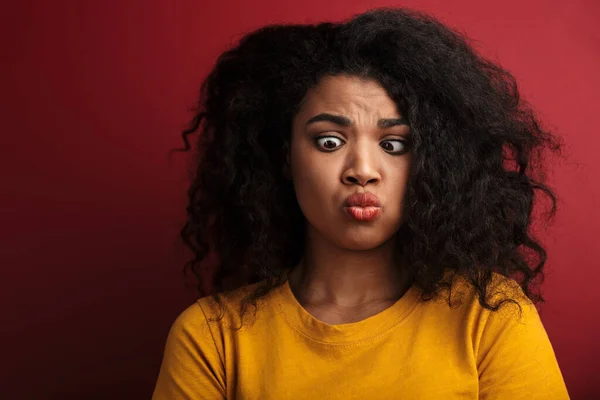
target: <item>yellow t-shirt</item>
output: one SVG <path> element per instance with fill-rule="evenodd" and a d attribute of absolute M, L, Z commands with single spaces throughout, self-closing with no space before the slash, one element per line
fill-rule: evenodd
<path fill-rule="evenodd" d="M 519 308 L 508 303 L 495 313 L 481 307 L 473 290 L 463 282 L 452 293 L 461 292 L 462 304 L 450 308 L 444 296 L 426 302 L 419 300 L 420 292 L 414 286 L 390 308 L 359 322 L 330 325 L 314 318 L 296 300 L 287 282 L 273 290 L 259 303 L 255 317 L 250 307 L 240 331 L 229 329 L 239 323 L 238 305 L 242 297 L 256 286 L 250 285 L 225 295 L 225 316 L 220 322 L 208 322 L 206 318 L 216 316 L 210 297 L 202 298 L 181 313 L 174 323 L 167 338 L 164 357 L 152 399 L 257 399 L 266 400 L 305 399 L 386 399 L 459 399 L 548 400 L 569 398 L 553 349 L 535 307 L 524 296 L 517 284 L 496 276 L 495 292 L 507 293 L 520 302 L 523 311 L 519 318 Z"/>

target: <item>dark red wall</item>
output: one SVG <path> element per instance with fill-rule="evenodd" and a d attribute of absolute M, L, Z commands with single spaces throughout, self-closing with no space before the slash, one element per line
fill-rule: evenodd
<path fill-rule="evenodd" d="M 178 230 L 184 217 L 186 176 L 182 156 L 168 161 L 167 150 L 180 146 L 179 133 L 186 123 L 202 78 L 218 54 L 243 33 L 271 22 L 313 22 L 323 19 L 336 19 L 392 2 L 307 0 L 290 2 L 275 1 L 67 1 L 16 1 L 3 5 L 0 15 L 2 127 L 1 243 L 0 318 L 2 339 L 1 376 L 2 398 L 150 398 L 168 329 L 175 316 L 194 298 L 191 292 L 184 291 L 180 269 L 188 254 L 178 240 Z M 505 1 L 501 2 L 421 0 L 401 3 L 431 12 L 477 39 L 477 47 L 489 56 L 500 60 L 520 81 L 524 95 L 531 100 L 549 126 L 565 137 L 571 161 L 557 169 L 551 178 L 560 195 L 560 210 L 554 228 L 540 233 L 549 248 L 548 276 L 545 293 L 548 299 L 542 315 L 573 399 L 585 399 L 600 395 L 597 373 L 600 362 L 598 294 L 600 245 L 598 170 L 599 162 L 600 9 L 597 1 Z"/>

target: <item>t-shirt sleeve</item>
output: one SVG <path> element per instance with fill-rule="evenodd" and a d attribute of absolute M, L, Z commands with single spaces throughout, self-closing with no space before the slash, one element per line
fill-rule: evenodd
<path fill-rule="evenodd" d="M 534 304 L 526 298 L 518 287 L 513 292 L 521 295 L 517 300 L 521 306 L 522 313 L 514 303 L 506 303 L 496 312 L 489 312 L 481 337 L 477 353 L 477 363 L 480 387 L 480 399 L 485 400 L 507 399 L 516 400 L 522 399 L 533 400 L 557 400 L 570 399 L 551 344 Z"/>
<path fill-rule="evenodd" d="M 172 325 L 167 338 L 162 362 L 152 398 L 153 400 L 174 399 L 191 399 L 214 400 L 226 398 L 224 365 L 213 334 L 201 305 L 198 301 L 181 313 Z"/>

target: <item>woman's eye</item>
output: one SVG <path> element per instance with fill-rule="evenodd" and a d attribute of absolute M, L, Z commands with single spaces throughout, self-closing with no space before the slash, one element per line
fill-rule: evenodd
<path fill-rule="evenodd" d="M 318 146 L 318 147 L 327 151 L 333 151 L 337 149 L 341 144 L 346 143 L 341 139 L 334 136 L 323 136 L 315 138 Z M 391 153 L 397 154 L 401 154 L 406 152 L 407 143 L 402 140 L 387 140 L 381 143 L 382 148 Z"/>
<path fill-rule="evenodd" d="M 382 142 L 382 146 L 386 150 L 395 153 L 401 153 L 405 151 L 407 146 L 407 144 L 402 140 L 389 140 Z M 395 145 L 391 145 L 383 146 L 390 143 L 395 143 Z"/>
<path fill-rule="evenodd" d="M 343 143 L 344 142 L 340 139 L 336 137 L 332 136 L 324 136 L 320 137 L 317 137 L 316 140 L 317 144 L 322 148 L 326 150 L 335 150 L 336 146 L 336 141 Z"/>

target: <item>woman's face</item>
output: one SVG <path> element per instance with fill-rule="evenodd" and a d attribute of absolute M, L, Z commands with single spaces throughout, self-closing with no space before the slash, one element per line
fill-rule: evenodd
<path fill-rule="evenodd" d="M 307 230 L 315 230 L 323 237 L 341 247 L 354 250 L 366 250 L 379 246 L 388 240 L 397 232 L 403 221 L 403 202 L 411 166 L 410 128 L 385 90 L 375 81 L 345 75 L 324 77 L 315 88 L 308 91 L 293 122 L 291 147 L 289 156 L 290 172 L 299 205 L 308 222 Z M 349 208 L 344 204 L 348 195 L 365 192 L 372 193 L 379 198 L 380 204 L 379 208 Z M 375 219 L 366 220 L 371 211 L 375 211 Z"/>

